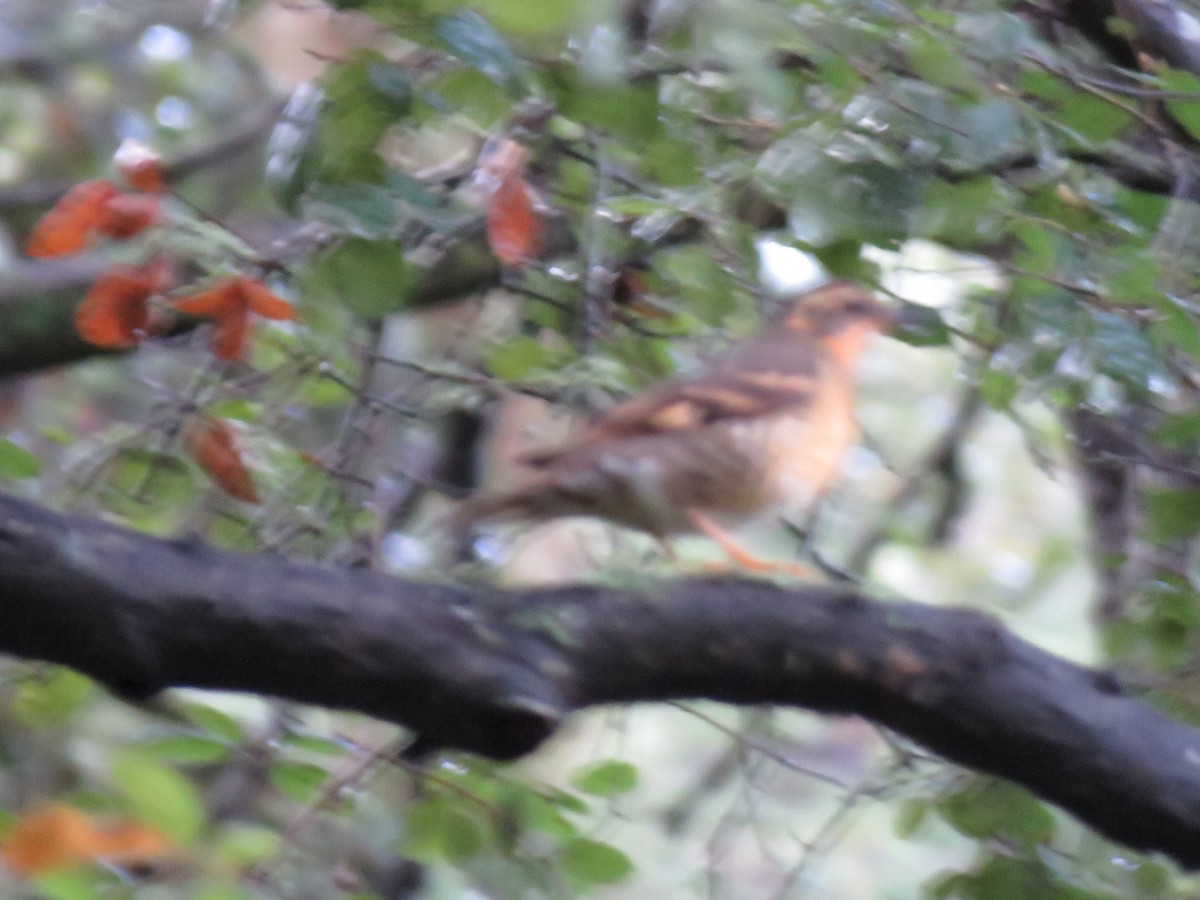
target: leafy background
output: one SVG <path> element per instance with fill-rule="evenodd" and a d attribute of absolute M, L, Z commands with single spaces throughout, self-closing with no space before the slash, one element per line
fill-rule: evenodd
<path fill-rule="evenodd" d="M 1157 689 L 1156 701 L 1190 721 L 1198 609 L 1189 544 L 1200 525 L 1191 461 L 1197 436 L 1193 167 L 1200 115 L 1200 83 L 1186 70 L 1103 61 L 1096 45 L 1023 4 L 669 2 L 657 4 L 363 0 L 333 5 L 11 1 L 0 12 L 0 213 L 0 364 L 7 375 L 89 355 L 70 319 L 90 277 L 112 265 L 164 252 L 186 262 L 190 281 L 248 272 L 297 304 L 301 323 L 258 323 L 251 356 L 235 364 L 212 359 L 203 325 L 184 322 L 126 354 L 2 381 L 0 473 L 8 490 L 161 534 L 193 533 L 231 547 L 445 576 L 448 563 L 437 525 L 451 503 L 434 487 L 506 480 L 515 449 L 560 435 L 571 420 L 673 372 L 686 372 L 755 326 L 776 289 L 825 273 L 862 280 L 925 310 L 925 326 L 872 348 L 861 375 L 866 444 L 847 461 L 848 484 L 822 516 L 812 545 L 880 592 L 983 607 L 1041 646 L 1079 661 L 1119 663 Z M 586 714 L 535 756 L 511 767 L 453 755 L 423 767 L 390 760 L 406 737 L 377 722 L 251 698 L 180 692 L 143 709 L 116 702 L 77 673 L 6 661 L 0 717 L 0 779 L 11 896 L 104 897 L 702 896 L 1188 897 L 1198 885 L 1165 863 L 1117 849 L 1012 786 L 952 769 L 860 722 L 693 704 Z M 126 136 L 154 145 L 177 177 L 165 223 L 135 239 L 36 267 L 20 250 L 33 222 L 69 184 L 102 173 Z M 455 577 L 636 579 L 667 568 L 648 541 L 593 524 L 487 536 Z M 48 801 L 165 835 L 168 850 L 22 873 L 14 839 Z M 1089 467 L 1079 464 L 1080 410 L 1135 433 L 1136 492 L 1118 545 L 1091 545 Z M 196 414 L 228 421 L 264 502 L 232 501 L 181 439 Z M 513 171 L 533 210 L 499 204 L 485 169 L 497 144 L 527 151 Z M 796 553 L 795 537 L 779 529 L 757 536 L 765 552 Z M 519 246 L 509 260 L 496 248 L 498 228 Z"/>

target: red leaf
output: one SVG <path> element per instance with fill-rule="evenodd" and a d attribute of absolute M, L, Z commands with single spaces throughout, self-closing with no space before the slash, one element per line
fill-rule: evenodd
<path fill-rule="evenodd" d="M 168 187 L 165 172 L 160 155 L 148 145 L 128 137 L 122 143 L 113 158 L 118 170 L 122 175 L 129 186 L 139 191 L 154 193 L 166 191 Z"/>
<path fill-rule="evenodd" d="M 89 243 L 97 227 L 106 215 L 107 204 L 120 193 L 110 181 L 95 179 L 78 184 L 68 191 L 36 224 L 27 244 L 27 252 L 34 257 L 50 257 L 73 254 L 85 248 Z"/>
<path fill-rule="evenodd" d="M 132 347 L 138 342 L 140 334 L 145 331 L 149 320 L 148 298 L 161 290 L 166 282 L 160 262 L 143 268 L 120 265 L 111 267 L 97 278 L 76 313 L 75 324 L 77 332 L 82 339 L 97 346 L 115 348 Z"/>
<path fill-rule="evenodd" d="M 296 316 L 294 307 L 271 291 L 259 281 L 244 277 L 238 280 L 239 288 L 251 311 L 268 319 L 283 320 L 294 320 Z"/>
<path fill-rule="evenodd" d="M 249 503 L 257 503 L 261 501 L 249 471 L 239 451 L 237 438 L 231 426 L 225 420 L 204 417 L 192 420 L 185 430 L 184 441 L 187 452 L 213 481 L 227 493 L 236 498 Z"/>
<path fill-rule="evenodd" d="M 103 215 L 94 228 L 99 232 L 115 239 L 127 239 L 134 236 L 154 224 L 159 217 L 159 201 L 157 197 L 133 194 L 118 194 L 109 199 L 104 205 Z"/>
<path fill-rule="evenodd" d="M 487 213 L 487 233 L 490 247 L 495 255 L 504 265 L 517 267 L 525 265 L 540 253 L 542 238 L 542 222 L 534 208 L 531 190 L 523 178 L 514 174 L 504 178 L 492 196 Z"/>

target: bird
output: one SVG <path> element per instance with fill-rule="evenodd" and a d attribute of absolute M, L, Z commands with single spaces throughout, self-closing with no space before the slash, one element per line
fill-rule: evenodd
<path fill-rule="evenodd" d="M 765 561 L 744 548 L 729 532 L 764 517 L 814 510 L 838 480 L 843 457 L 860 436 L 854 409 L 856 363 L 869 339 L 897 324 L 894 312 L 858 283 L 836 280 L 787 299 L 756 335 L 736 346 L 697 375 L 668 380 L 614 406 L 566 444 L 525 454 L 521 460 L 534 471 L 529 481 L 516 487 L 478 494 L 462 501 L 452 515 L 456 528 L 467 529 L 481 522 L 538 521 L 577 516 L 596 517 L 653 535 L 674 560 L 670 537 L 699 532 L 712 538 L 734 563 L 753 571 L 802 570 L 802 565 Z"/>

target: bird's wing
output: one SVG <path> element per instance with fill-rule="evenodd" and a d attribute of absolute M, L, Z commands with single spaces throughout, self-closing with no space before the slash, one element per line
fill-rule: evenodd
<path fill-rule="evenodd" d="M 566 446 L 524 455 L 523 462 L 536 467 L 546 466 L 582 447 L 619 439 L 684 432 L 727 421 L 750 419 L 789 409 L 811 405 L 819 386 L 818 360 L 812 348 L 797 347 L 793 339 L 783 348 L 776 348 L 771 341 L 761 339 L 745 346 L 718 368 L 692 378 L 671 381 L 611 408 Z"/>

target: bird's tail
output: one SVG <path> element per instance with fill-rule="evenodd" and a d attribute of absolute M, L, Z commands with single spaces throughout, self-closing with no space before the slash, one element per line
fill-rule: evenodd
<path fill-rule="evenodd" d="M 477 523 L 543 519 L 561 516 L 588 514 L 594 506 L 594 498 L 589 491 L 571 483 L 553 473 L 545 473 L 519 488 L 479 494 L 461 501 L 451 513 L 449 519 L 451 528 L 461 534 Z"/>
<path fill-rule="evenodd" d="M 442 532 L 453 559 L 461 562 L 473 559 L 475 543 L 478 536 L 477 526 L 481 523 L 511 521 L 536 517 L 536 493 L 525 488 L 506 491 L 478 494 L 460 501 L 449 513 L 442 523 Z"/>
<path fill-rule="evenodd" d="M 465 499 L 458 503 L 450 515 L 448 522 L 452 529 L 462 531 L 478 523 L 493 521 L 507 521 L 528 517 L 533 511 L 530 501 L 530 492 L 523 489 L 508 491 L 480 494 Z"/>

